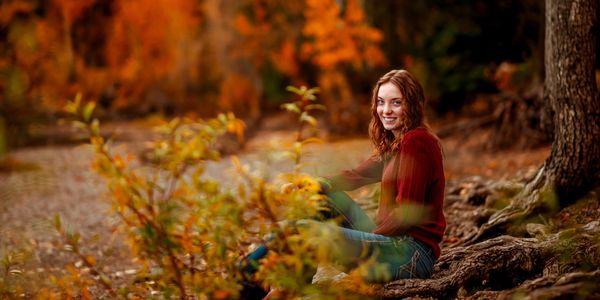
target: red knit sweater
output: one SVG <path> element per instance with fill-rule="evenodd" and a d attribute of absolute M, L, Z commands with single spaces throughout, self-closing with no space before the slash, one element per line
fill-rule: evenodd
<path fill-rule="evenodd" d="M 342 171 L 339 175 L 328 178 L 331 187 L 330 191 L 345 191 L 352 190 L 367 184 L 381 182 L 381 192 L 378 212 L 376 218 L 376 226 L 373 233 L 391 236 L 409 235 L 430 246 L 433 250 L 436 258 L 440 256 L 440 248 L 438 244 L 442 239 L 446 225 L 443 207 L 445 180 L 441 150 L 437 139 L 425 129 L 417 128 L 406 133 L 401 143 L 399 152 L 386 160 L 380 160 L 374 155 L 353 169 Z"/>

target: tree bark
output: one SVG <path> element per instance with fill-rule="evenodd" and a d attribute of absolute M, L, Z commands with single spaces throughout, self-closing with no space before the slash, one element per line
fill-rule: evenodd
<path fill-rule="evenodd" d="M 546 0 L 545 58 L 546 73 L 545 82 L 545 99 L 554 112 L 554 141 L 550 155 L 545 163 L 545 185 L 551 187 L 556 193 L 562 205 L 569 204 L 600 184 L 600 104 L 595 78 L 595 66 L 596 40 L 598 33 L 597 12 L 598 0 Z"/>
<path fill-rule="evenodd" d="M 508 300 L 517 298 L 534 299 L 597 299 L 600 295 L 600 291 L 596 283 L 600 280 L 600 269 L 592 272 L 573 272 L 560 276 L 550 275 L 526 282 L 520 286 L 514 289 L 499 291 L 479 291 L 466 299 L 504 299 Z"/>
<path fill-rule="evenodd" d="M 598 0 L 547 0 L 545 10 L 546 19 L 545 34 L 545 61 L 546 71 L 544 95 L 546 105 L 550 105 L 554 118 L 554 138 L 550 155 L 538 172 L 521 193 L 513 198 L 510 205 L 496 213 L 481 227 L 477 235 L 465 244 L 471 244 L 488 237 L 500 234 L 517 221 L 552 208 L 568 206 L 596 187 L 600 185 L 600 100 L 595 79 L 596 40 L 598 33 L 597 11 L 598 7 Z"/>

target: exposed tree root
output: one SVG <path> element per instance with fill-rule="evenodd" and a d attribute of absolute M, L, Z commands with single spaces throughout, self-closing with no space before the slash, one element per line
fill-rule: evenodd
<path fill-rule="evenodd" d="M 442 255 L 435 266 L 433 278 L 425 280 L 415 279 L 397 280 L 386 285 L 375 295 L 385 298 L 425 297 L 442 298 L 470 297 L 483 298 L 509 297 L 518 293 L 536 293 L 534 298 L 556 295 L 580 295 L 586 298 L 587 293 L 599 293 L 595 284 L 588 288 L 589 284 L 595 282 L 600 275 L 597 269 L 588 273 L 575 271 L 580 264 L 588 264 L 597 268 L 600 255 L 597 242 L 600 231 L 600 222 L 594 221 L 581 228 L 567 230 L 551 235 L 538 238 L 518 238 L 510 236 L 501 236 L 468 246 L 452 248 Z M 569 262 L 563 262 L 561 256 L 569 253 Z M 584 253 L 585 249 L 592 249 L 591 253 Z M 583 261 L 574 262 L 577 258 Z M 542 276 L 534 280 L 530 279 Z"/>
<path fill-rule="evenodd" d="M 369 292 L 353 291 L 359 294 L 379 298 L 492 299 L 509 299 L 526 297 L 530 299 L 575 298 L 579 299 L 600 298 L 600 287 L 597 283 L 600 276 L 600 226 L 598 206 L 590 203 L 597 201 L 593 192 L 590 198 L 578 205 L 563 210 L 551 220 L 531 218 L 548 209 L 548 196 L 541 192 L 546 183 L 543 168 L 525 184 L 510 182 L 484 181 L 479 178 L 469 179 L 449 189 L 445 206 L 449 222 L 443 246 L 442 256 L 437 260 L 432 279 L 410 279 L 394 281 L 383 286 L 376 285 Z M 507 209 L 495 210 L 499 202 L 513 200 Z M 521 237 L 505 235 L 496 236 L 508 232 L 515 235 L 515 228 L 528 231 L 517 233 L 531 237 Z M 526 196 L 529 202 L 515 203 L 514 199 Z M 553 234 L 559 228 L 568 228 Z"/>
<path fill-rule="evenodd" d="M 413 279 L 401 280 L 390 283 L 385 286 L 382 292 L 383 298 L 424 297 L 431 297 L 440 298 L 455 297 L 461 289 L 474 289 L 491 284 L 508 287 L 512 284 L 505 281 L 513 279 L 508 276 L 501 276 L 505 272 L 509 271 L 515 274 L 525 274 L 529 275 L 541 272 L 540 264 L 548 257 L 548 250 L 534 239 L 521 239 L 508 236 L 501 236 L 472 246 L 455 248 L 441 257 L 434 269 L 434 278 L 426 280 Z"/>
<path fill-rule="evenodd" d="M 465 241 L 464 245 L 470 245 L 487 238 L 505 233 L 510 225 L 513 233 L 522 233 L 526 229 L 522 225 L 525 218 L 530 216 L 534 216 L 542 212 L 547 211 L 555 205 L 552 194 L 545 192 L 547 184 L 545 180 L 544 165 L 538 171 L 532 180 L 529 181 L 521 192 L 511 199 L 510 204 L 506 207 L 492 215 L 489 220 L 480 227 L 477 234 L 470 239 Z"/>
<path fill-rule="evenodd" d="M 565 274 L 561 276 L 551 275 L 527 281 L 515 289 L 500 291 L 480 291 L 467 298 L 470 299 L 480 299 L 484 298 L 491 299 L 513 299 L 519 296 L 524 296 L 523 299 L 549 299 L 562 298 L 562 299 L 579 297 L 581 299 L 596 299 L 600 298 L 600 286 L 596 283 L 600 282 L 600 270 L 596 270 L 591 272 L 574 272 Z"/>
<path fill-rule="evenodd" d="M 443 248 L 459 246 L 464 245 L 468 242 L 474 240 L 479 233 L 480 227 L 486 223 L 492 216 L 498 212 L 497 208 L 502 202 L 506 202 L 523 190 L 523 184 L 518 182 L 500 181 L 484 182 L 480 178 L 474 177 L 463 182 L 448 191 L 445 202 L 445 212 L 449 223 L 446 232 L 445 238 L 442 244 Z"/>

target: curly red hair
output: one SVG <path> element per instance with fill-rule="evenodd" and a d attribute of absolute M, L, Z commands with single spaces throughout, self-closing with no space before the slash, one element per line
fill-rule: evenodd
<path fill-rule="evenodd" d="M 394 70 L 390 71 L 380 78 L 374 87 L 372 96 L 371 105 L 372 118 L 369 127 L 369 135 L 374 147 L 375 154 L 382 158 L 393 151 L 397 151 L 405 133 L 412 129 L 419 127 L 423 127 L 428 128 L 424 120 L 424 109 L 425 99 L 423 89 L 417 79 L 410 72 L 402 70 Z M 402 121 L 401 135 L 396 136 L 390 131 L 385 129 L 377 113 L 377 99 L 380 86 L 388 82 L 394 84 L 399 90 L 403 98 L 402 100 L 405 107 L 404 112 L 405 115 Z"/>

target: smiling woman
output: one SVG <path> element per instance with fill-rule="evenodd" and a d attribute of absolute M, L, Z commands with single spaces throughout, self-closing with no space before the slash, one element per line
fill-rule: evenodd
<path fill-rule="evenodd" d="M 381 77 L 374 88 L 372 98 L 372 117 L 370 125 L 370 136 L 375 148 L 373 155 L 355 168 L 343 171 L 337 175 L 324 178 L 321 183 L 321 192 L 328 196 L 329 211 L 325 213 L 322 220 L 303 220 L 294 224 L 301 230 L 307 227 L 318 228 L 317 233 L 328 238 L 320 240 L 317 251 L 328 253 L 331 261 L 348 269 L 358 269 L 363 281 L 383 283 L 403 278 L 427 278 L 431 275 L 434 263 L 440 254 L 440 243 L 446 227 L 443 205 L 445 182 L 441 148 L 438 138 L 431 133 L 423 118 L 424 96 L 422 87 L 410 73 L 404 70 L 393 70 Z M 345 192 L 376 182 L 382 183 L 377 215 L 373 221 Z M 243 265 L 245 272 L 252 274 L 259 269 L 262 260 L 270 250 L 268 245 L 263 245 L 245 258 Z M 339 220 L 335 225 L 323 220 Z"/>
<path fill-rule="evenodd" d="M 380 155 L 398 147 L 397 143 L 401 141 L 402 135 L 412 129 L 420 127 L 428 128 L 424 121 L 424 109 L 425 99 L 422 87 L 413 75 L 405 70 L 394 70 L 389 72 L 380 78 L 374 89 L 372 99 L 372 115 L 369 132 L 376 151 Z M 385 106 L 387 100 L 389 106 Z M 383 117 L 388 118 L 387 121 Z"/>
<path fill-rule="evenodd" d="M 377 106 L 376 111 L 383 126 L 387 130 L 391 131 L 396 136 L 402 133 L 402 130 L 405 126 L 402 121 L 406 119 L 403 115 L 402 95 L 397 87 L 389 82 L 380 86 L 376 103 Z"/>

